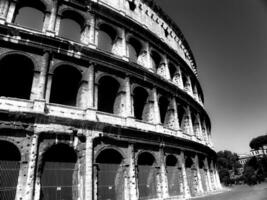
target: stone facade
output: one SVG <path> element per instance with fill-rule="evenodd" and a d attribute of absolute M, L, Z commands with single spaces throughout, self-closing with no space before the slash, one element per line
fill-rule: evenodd
<path fill-rule="evenodd" d="M 211 126 L 209 117 L 205 111 L 203 94 L 197 76 L 196 66 L 191 50 L 178 27 L 150 0 L 28 0 L 0 0 L 0 185 L 0 200 L 42 200 L 53 199 L 94 200 L 181 199 L 204 195 L 221 189 L 220 183 L 215 164 L 216 158 L 212 143 L 210 130 Z M 41 22 L 37 25 L 29 24 L 29 16 Z M 70 30 L 65 27 L 69 22 L 80 28 Z"/>

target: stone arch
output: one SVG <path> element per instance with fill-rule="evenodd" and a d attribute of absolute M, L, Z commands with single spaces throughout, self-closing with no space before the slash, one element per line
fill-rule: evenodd
<path fill-rule="evenodd" d="M 98 83 L 98 109 L 99 111 L 111 113 L 116 114 L 120 113 L 118 106 L 118 100 L 120 86 L 120 82 L 116 79 L 111 76 L 106 75 L 99 78 Z"/>
<path fill-rule="evenodd" d="M 139 55 L 140 55 L 143 48 L 143 46 L 142 42 L 135 37 L 134 37 L 131 35 L 130 34 L 127 38 L 127 54 L 129 58 L 129 60 L 133 62 L 137 62 L 138 60 Z"/>
<path fill-rule="evenodd" d="M 33 60 L 23 54 L 19 53 L 9 53 L 7 54 L 1 58 L 0 63 L 0 96 L 15 97 L 15 98 L 30 99 L 31 95 L 34 71 L 35 67 Z"/>
<path fill-rule="evenodd" d="M 168 183 L 169 196 L 174 196 L 181 195 L 182 193 L 181 189 L 182 179 L 182 174 L 181 169 L 179 165 L 179 162 L 176 156 L 175 156 L 171 154 L 169 155 L 167 155 L 166 158 L 165 162 L 167 175 Z"/>
<path fill-rule="evenodd" d="M 168 67 L 169 65 L 170 79 L 170 80 L 174 80 L 172 79 L 174 78 L 176 73 L 177 73 L 177 69 L 175 65 L 171 62 L 169 62 Z"/>
<path fill-rule="evenodd" d="M 170 100 L 166 97 L 162 95 L 159 98 L 158 103 L 159 103 L 160 119 L 161 123 L 164 124 L 165 124 L 165 119 L 168 111 L 169 103 L 170 105 Z"/>
<path fill-rule="evenodd" d="M 101 150 L 96 157 L 97 171 L 94 172 L 97 173 L 97 199 L 101 200 L 104 199 L 119 200 L 123 200 L 124 198 L 124 193 L 125 189 L 124 187 L 125 183 L 124 176 L 125 171 L 123 166 L 122 164 L 124 159 L 121 153 L 113 148 L 106 148 L 102 150 Z"/>
<path fill-rule="evenodd" d="M 112 50 L 113 45 L 115 42 L 117 38 L 119 33 L 118 32 L 114 27 L 106 23 L 102 22 L 100 24 L 99 22 L 97 26 L 98 30 L 98 39 L 97 43 L 98 48 L 104 51 L 111 52 Z"/>
<path fill-rule="evenodd" d="M 78 192 L 78 167 L 77 162 L 78 158 L 75 150 L 68 145 L 63 143 L 58 143 L 60 144 L 55 144 L 48 148 L 48 149 L 43 155 L 41 169 L 41 180 L 40 178 L 41 186 L 41 199 L 57 199 L 57 195 L 60 195 L 64 199 L 72 199 L 77 198 Z"/>
<path fill-rule="evenodd" d="M 161 55 L 156 50 L 152 49 L 150 53 L 151 57 L 152 65 L 152 69 L 156 71 L 159 74 L 163 74 L 159 71 L 161 70 L 161 66 L 163 59 Z"/>
<path fill-rule="evenodd" d="M 157 198 L 157 187 L 158 173 L 156 167 L 155 169 L 156 164 L 156 160 L 154 156 L 151 153 L 147 152 L 142 152 L 138 154 L 137 164 L 138 170 L 138 184 L 139 198 L 141 199 L 146 198 L 144 199 L 151 198 Z"/>
<path fill-rule="evenodd" d="M 198 191 L 198 178 L 197 173 L 196 166 L 191 154 L 189 153 L 187 153 L 185 161 L 185 165 L 187 177 L 187 181 L 189 186 L 189 191 L 190 189 L 191 196 L 196 196 L 196 195 Z"/>
<path fill-rule="evenodd" d="M 80 42 L 81 37 L 81 33 L 82 33 L 85 26 L 85 24 L 86 20 L 83 15 L 76 11 L 71 9 L 66 9 L 61 12 L 61 18 L 59 32 L 59 36 L 67 39 L 72 40 L 76 42 Z"/>
<path fill-rule="evenodd" d="M 15 13 L 13 18 L 13 22 L 16 24 L 32 29 L 40 31 L 42 31 L 44 19 L 45 17 L 45 13 L 49 7 L 48 6 L 47 2 L 43 0 L 39 0 L 35 1 L 36 0 L 24 1 L 21 0 L 17 3 Z"/>
<path fill-rule="evenodd" d="M 82 76 L 81 72 L 77 70 L 78 69 L 70 65 L 66 65 L 64 64 L 55 68 L 52 79 L 51 93 L 50 97 L 50 101 L 51 103 L 55 103 L 72 106 L 76 106 L 77 102 L 77 98 L 78 92 L 81 82 Z"/>
<path fill-rule="evenodd" d="M 144 113 L 146 104 L 148 103 L 149 98 L 149 94 L 145 88 L 138 86 L 133 89 L 133 99 L 134 115 L 136 119 L 143 120 L 145 119 L 145 115 L 147 115 Z"/>
<path fill-rule="evenodd" d="M 1 179 L 0 186 L 0 199 L 13 200 L 15 199 L 18 181 L 20 168 L 21 154 L 17 146 L 14 144 L 8 141 L 2 140 L 0 140 L 0 175 Z"/>

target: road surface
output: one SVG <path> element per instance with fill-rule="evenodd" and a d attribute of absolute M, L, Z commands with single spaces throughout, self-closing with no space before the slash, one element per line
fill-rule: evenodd
<path fill-rule="evenodd" d="M 194 200 L 267 200 L 267 183 L 265 183 L 258 185 L 254 186 L 250 186 L 244 185 L 240 186 L 236 186 L 230 189 L 232 190 L 221 193 L 200 198 L 194 198 Z"/>

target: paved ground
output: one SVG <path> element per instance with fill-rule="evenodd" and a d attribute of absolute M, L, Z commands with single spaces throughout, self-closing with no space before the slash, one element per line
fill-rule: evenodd
<path fill-rule="evenodd" d="M 205 197 L 199 198 L 194 198 L 194 200 L 267 200 L 267 183 L 265 183 L 255 186 L 251 186 L 251 187 L 246 185 L 238 186 L 231 188 L 231 191 L 228 191 L 221 193 Z"/>

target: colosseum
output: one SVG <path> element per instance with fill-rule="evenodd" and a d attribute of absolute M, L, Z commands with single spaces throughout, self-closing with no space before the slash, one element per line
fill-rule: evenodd
<path fill-rule="evenodd" d="M 152 0 L 0 0 L 0 160 L 0 200 L 94 200 L 187 199 L 212 193 L 222 189 L 216 167 L 216 155 L 211 139 L 211 123 L 204 106 L 204 97 L 198 78 L 195 60 L 188 44 L 179 28 Z"/>

